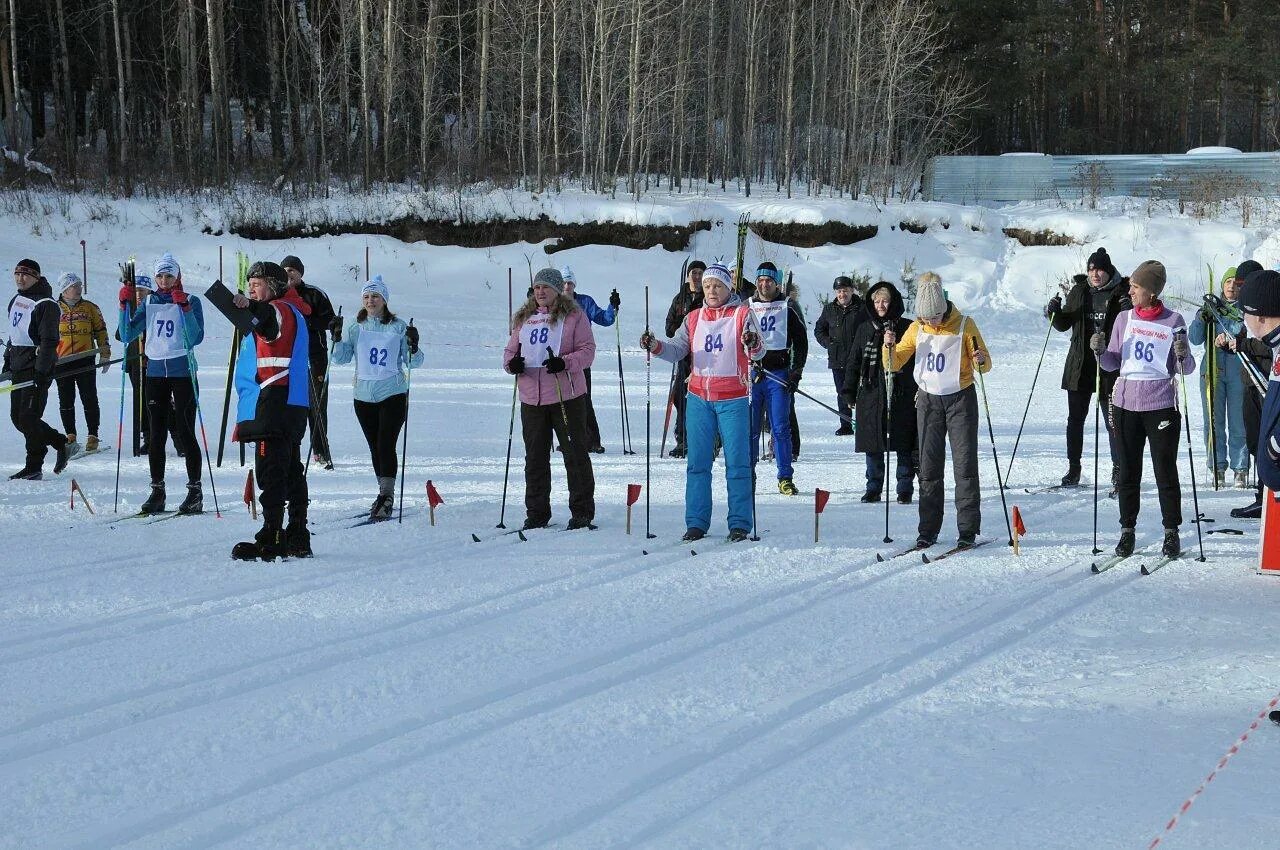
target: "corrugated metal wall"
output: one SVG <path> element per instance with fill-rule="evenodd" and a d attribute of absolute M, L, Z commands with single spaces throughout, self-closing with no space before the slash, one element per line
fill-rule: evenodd
<path fill-rule="evenodd" d="M 1193 191 L 1204 191 L 1207 184 L 1218 180 L 1239 189 L 1234 194 L 1280 195 L 1280 152 L 1275 153 L 1084 156 L 1054 156 L 1038 154 L 1022 154 L 999 156 L 943 156 L 932 158 L 925 170 L 921 190 L 925 199 L 956 203 L 1009 202 L 1049 200 L 1078 200 L 1096 190 L 1098 196 L 1175 197 Z"/>

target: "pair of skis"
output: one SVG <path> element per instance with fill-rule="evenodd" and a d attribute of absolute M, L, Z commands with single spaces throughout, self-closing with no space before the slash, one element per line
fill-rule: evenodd
<path fill-rule="evenodd" d="M 1100 574 L 1116 567 L 1136 557 L 1142 557 L 1149 553 L 1139 551 L 1129 555 L 1112 555 L 1100 561 L 1094 561 L 1091 565 L 1091 574 Z M 1155 561 L 1150 563 L 1143 561 L 1140 566 L 1140 575 L 1150 575 L 1173 561 L 1179 560 L 1181 556 L 1162 556 Z"/>
<path fill-rule="evenodd" d="M 924 564 L 931 564 L 962 553 L 968 552 L 986 545 L 992 541 L 982 540 L 969 545 L 958 545 L 930 557 L 927 551 L 932 545 L 923 545 L 917 544 L 899 552 L 888 555 L 877 553 L 877 562 L 885 562 L 916 553 L 920 553 Z"/>

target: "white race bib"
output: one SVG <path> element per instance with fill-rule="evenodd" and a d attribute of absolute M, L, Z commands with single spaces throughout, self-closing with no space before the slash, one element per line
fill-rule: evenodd
<path fill-rule="evenodd" d="M 547 349 L 550 348 L 552 353 L 559 355 L 561 348 L 564 322 L 552 322 L 550 314 L 537 313 L 529 317 L 521 328 L 519 341 L 521 345 L 520 353 L 524 357 L 526 368 L 542 368 L 549 356 Z"/>
<path fill-rule="evenodd" d="M 148 358 L 154 360 L 165 360 L 184 356 L 188 353 L 184 343 L 182 309 L 177 304 L 148 302 L 146 306 L 147 319 L 145 353 Z"/>
<path fill-rule="evenodd" d="M 962 355 L 963 333 L 954 335 L 937 335 L 926 332 L 922 327 L 918 330 L 915 357 L 914 375 L 920 388 L 933 395 L 950 395 L 960 391 L 960 368 Z"/>
<path fill-rule="evenodd" d="M 356 376 L 358 380 L 381 380 L 397 376 L 400 372 L 399 359 L 401 348 L 401 335 L 393 332 L 371 331 L 361 328 L 358 333 L 356 344 Z"/>
<path fill-rule="evenodd" d="M 755 315 L 760 328 L 762 341 L 766 350 L 773 351 L 786 350 L 788 341 L 788 308 L 786 299 L 769 302 L 757 301 L 753 299 L 750 303 L 750 308 Z"/>
<path fill-rule="evenodd" d="M 735 313 L 731 312 L 721 318 L 713 320 L 706 319 L 700 313 L 695 325 L 693 337 L 690 342 L 692 357 L 692 372 L 702 377 L 726 377 L 738 375 L 737 351 L 741 344 L 736 334 L 737 324 Z"/>
<path fill-rule="evenodd" d="M 1121 365 L 1119 375 L 1129 380 L 1146 381 L 1169 380 L 1168 358 L 1173 338 L 1173 329 L 1159 323 L 1138 320 L 1135 313 L 1130 316 L 1121 345 Z"/>
<path fill-rule="evenodd" d="M 34 300 L 22 295 L 16 295 L 9 309 L 9 321 L 10 325 L 8 338 L 10 346 L 17 346 L 32 347 L 38 344 L 30 335 L 30 327 L 32 314 L 36 305 L 45 301 L 51 301 L 51 299 L 44 299 Z"/>

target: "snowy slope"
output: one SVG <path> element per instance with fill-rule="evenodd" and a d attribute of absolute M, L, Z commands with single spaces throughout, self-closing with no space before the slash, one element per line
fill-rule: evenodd
<path fill-rule="evenodd" d="M 1092 493 L 1026 494 L 1061 475 L 1065 399 L 1057 388 L 1067 340 L 1054 334 L 1009 484 L 1030 530 L 1019 559 L 1009 551 L 983 425 L 984 535 L 996 541 L 975 553 L 927 566 L 914 557 L 876 562 L 914 538 L 915 507 L 890 506 L 890 543 L 884 543 L 884 505 L 861 505 L 862 463 L 827 412 L 801 399 L 803 447 L 796 483 L 833 491 L 815 547 L 811 501 L 760 489 L 761 543 L 728 548 L 721 506 L 696 556 L 673 542 L 683 530 L 683 464 L 656 457 L 669 370 L 636 350 L 648 280 L 654 324 L 661 323 L 683 257 L 594 246 L 556 254 L 599 299 L 615 285 L 623 295 L 622 344 L 635 457 L 621 455 L 616 333 L 597 327 L 596 406 L 608 453 L 595 457 L 598 532 L 534 532 L 526 544 L 496 531 L 512 384 L 498 369 L 510 266 L 520 295 L 539 245 L 466 251 L 354 236 L 255 244 L 181 230 L 184 219 L 130 203 L 110 222 L 20 220 L 0 234 L 4 256 L 38 258 L 51 278 L 87 239 L 92 299 L 110 305 L 115 259 L 174 251 L 194 292 L 217 276 L 217 246 L 272 258 L 297 252 L 309 266 L 308 278 L 353 312 L 365 245 L 392 288 L 392 308 L 422 328 L 428 364 L 413 374 L 405 524 L 345 529 L 373 498 L 374 480 L 350 406 L 352 369 L 335 369 L 331 410 L 336 470 L 311 470 L 316 559 L 247 566 L 227 560 L 231 544 L 252 534 L 234 449 L 215 477 L 224 517 L 121 521 L 146 495 L 145 462 L 123 459 L 120 516 L 111 516 L 115 453 L 79 460 L 61 478 L 0 484 L 0 527 L 10 542 L 0 572 L 0 847 L 817 846 L 829 847 L 1145 847 L 1277 688 L 1277 654 L 1269 645 L 1280 585 L 1252 574 L 1256 524 L 1228 519 L 1240 492 L 1201 493 L 1201 511 L 1245 536 L 1206 535 L 1207 563 L 1197 563 L 1194 528 L 1184 525 L 1185 560 L 1141 578 L 1136 563 L 1091 577 Z M 954 298 L 974 309 L 998 365 L 985 385 L 1005 470 L 1046 327 L 1035 311 L 1056 280 L 1102 243 L 1122 267 L 1162 256 L 1188 298 L 1200 289 L 1204 263 L 1223 269 L 1247 250 L 1270 267 L 1280 252 L 1271 230 L 1165 218 L 1146 221 L 1047 208 L 979 212 L 998 226 L 888 232 L 848 248 L 795 249 L 751 241 L 748 254 L 794 267 L 811 321 L 832 275 L 850 269 L 897 276 L 904 262 L 940 270 Z M 1273 780 L 1279 729 L 1258 730 L 1162 846 L 1269 849 L 1280 822 L 1257 793 Z M 230 327 L 213 315 L 201 358 L 206 428 L 216 431 Z M 645 541 L 643 500 L 624 535 L 625 484 L 644 481 L 646 377 L 652 388 L 652 541 Z M 1075 228 L 1084 246 L 1026 249 L 1000 235 L 1000 226 Z M 100 378 L 107 442 L 115 444 L 119 372 Z M 802 387 L 830 403 L 835 395 L 817 351 Z M 697 236 L 699 255 L 732 254 L 732 226 Z M 522 520 L 519 438 L 505 524 Z M 70 474 L 87 490 L 99 516 L 66 507 Z M 1140 520 L 1139 543 L 1155 546 L 1159 523 L 1153 495 Z M 1102 501 L 1099 546 L 1115 543 L 1115 503 Z M 423 485 L 430 477 L 447 501 L 428 526 Z M 0 463 L 18 465 L 22 448 L 14 435 L 0 441 Z M 928 204 L 917 214 L 967 216 L 975 211 Z M 558 472 L 552 504 L 563 523 L 565 493 Z M 170 485 L 182 483 L 177 458 L 170 458 Z"/>

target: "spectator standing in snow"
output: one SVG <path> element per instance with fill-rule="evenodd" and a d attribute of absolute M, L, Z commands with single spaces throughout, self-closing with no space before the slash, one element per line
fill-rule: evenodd
<path fill-rule="evenodd" d="M 1206 428 L 1206 463 L 1214 477 L 1215 489 L 1224 485 L 1227 468 L 1233 470 L 1235 487 L 1243 489 L 1248 487 L 1249 456 L 1244 423 L 1245 394 L 1249 383 L 1232 351 L 1231 345 L 1244 331 L 1243 320 L 1225 318 L 1225 328 L 1203 307 L 1193 317 L 1188 333 L 1191 344 L 1205 346 L 1200 384 L 1203 420 Z M 1238 291 L 1243 282 L 1235 268 L 1229 268 L 1221 280 L 1222 301 L 1232 313 L 1238 310 Z M 1210 346 L 1216 349 L 1212 371 L 1209 367 Z"/>
<path fill-rule="evenodd" d="M 3 359 L 3 370 L 10 375 L 13 385 L 33 381 L 32 386 L 11 390 L 11 420 L 17 430 L 24 435 L 26 453 L 24 467 L 10 476 L 11 480 L 41 480 L 44 459 L 50 447 L 56 452 L 54 472 L 59 475 L 65 468 L 69 457 L 79 448 L 42 420 L 53 378 L 59 340 L 59 308 L 53 297 L 52 287 L 41 273 L 39 264 L 29 258 L 16 263 L 13 275 L 17 291 L 8 304 L 9 336 Z"/>
<path fill-rule="evenodd" d="M 669 339 L 675 336 L 687 315 L 702 306 L 702 278 L 707 265 L 700 260 L 695 259 L 687 266 L 685 278 L 678 293 L 673 298 L 665 322 L 665 336 Z M 687 356 L 675 364 L 671 393 L 671 402 L 675 407 L 674 447 L 668 456 L 682 458 L 687 456 L 686 439 L 686 414 L 687 384 L 690 374 L 691 358 Z"/>
<path fill-rule="evenodd" d="M 858 298 L 853 281 L 850 277 L 842 275 L 835 278 L 833 285 L 833 299 L 825 305 L 815 327 L 815 339 L 827 351 L 828 367 L 831 371 L 838 395 L 838 410 L 848 420 L 853 418 L 853 409 L 846 404 L 846 366 L 853 352 L 855 333 L 859 325 L 867 316 L 869 311 L 864 311 L 862 300 Z M 841 419 L 835 434 L 839 436 L 853 435 L 854 431 L 849 421 Z M 901 306 L 901 295 L 897 299 Z"/>
<path fill-rule="evenodd" d="M 793 480 L 793 464 L 794 456 L 791 425 L 792 397 L 801 380 L 808 353 L 807 330 L 799 311 L 793 307 L 781 289 L 782 275 L 772 263 L 764 262 L 757 270 L 755 295 L 747 303 L 756 319 L 766 352 L 757 367 L 765 374 L 757 375 L 751 390 L 751 434 L 753 459 L 758 451 L 764 413 L 767 407 L 770 422 L 777 470 L 778 491 L 785 495 L 798 495 Z"/>
<path fill-rule="evenodd" d="M 565 294 L 562 274 L 554 268 L 544 268 L 535 275 L 532 294 L 513 317 L 511 334 L 504 350 L 503 364 L 505 371 L 518 377 L 522 432 L 525 448 L 526 518 L 523 529 L 547 527 L 551 519 L 551 480 L 550 459 L 553 431 L 562 448 L 569 491 L 570 529 L 590 528 L 595 513 L 593 473 L 587 445 L 585 383 L 584 370 L 592 364 L 596 348 L 589 321 L 574 299 Z"/>
<path fill-rule="evenodd" d="M 1241 363 L 1239 367 L 1246 388 L 1243 407 L 1243 421 L 1246 438 L 1246 447 L 1256 465 L 1261 459 L 1257 454 L 1263 398 L 1254 387 L 1253 382 L 1248 376 L 1245 365 Z M 1273 358 L 1272 349 L 1260 339 L 1248 334 L 1247 330 L 1229 343 L 1231 350 L 1240 352 L 1250 361 L 1264 380 L 1271 374 Z M 1255 484 L 1255 497 L 1249 505 L 1231 510 L 1232 518 L 1260 519 L 1262 503 L 1262 482 L 1260 474 Z M 1247 260 L 1237 265 L 1236 274 L 1242 291 L 1244 283 L 1254 271 L 1263 271 L 1262 265 L 1253 260 Z M 1239 301 L 1243 313 L 1243 294 Z"/>
<path fill-rule="evenodd" d="M 326 332 L 330 332 L 335 343 L 341 339 L 342 321 L 336 316 L 330 300 L 324 291 L 308 284 L 303 280 L 304 266 L 298 256 L 288 255 L 280 263 L 288 275 L 290 288 L 296 291 L 300 299 L 310 307 L 310 313 L 305 315 L 309 345 L 310 378 L 312 391 L 309 412 L 313 458 L 324 469 L 333 469 L 331 450 L 328 438 L 328 384 L 326 380 L 329 358 Z"/>
<path fill-rule="evenodd" d="M 102 313 L 96 304 L 83 298 L 83 282 L 76 274 L 68 272 L 59 277 L 59 302 L 60 311 L 58 359 L 97 350 L 96 355 L 105 374 L 111 358 L 110 340 Z M 84 445 L 84 452 L 99 451 L 100 410 L 96 382 L 97 370 L 89 368 L 93 363 L 92 355 L 68 361 L 62 371 L 76 373 L 56 378 L 61 419 L 69 443 L 77 443 L 75 405 L 77 392 L 84 409 L 88 437 Z"/>
<path fill-rule="evenodd" d="M 611 290 L 608 309 L 602 309 L 591 296 L 576 292 L 576 281 L 572 269 L 567 266 L 560 271 L 564 282 L 564 294 L 572 298 L 592 323 L 605 327 L 613 326 L 620 303 L 620 296 L 616 289 Z M 586 388 L 584 404 L 585 408 L 588 451 L 595 453 L 604 453 L 600 432 L 591 396 L 592 378 L 590 367 L 583 370 Z"/>
<path fill-rule="evenodd" d="M 1280 272 L 1258 269 L 1250 271 L 1240 292 L 1240 303 L 1249 336 L 1267 346 L 1272 353 L 1273 363 L 1280 357 Z M 1280 492 L 1280 383 L 1275 378 L 1274 366 L 1267 374 L 1271 375 L 1261 410 L 1258 440 L 1256 447 L 1257 471 L 1261 483 L 1275 492 Z"/>

